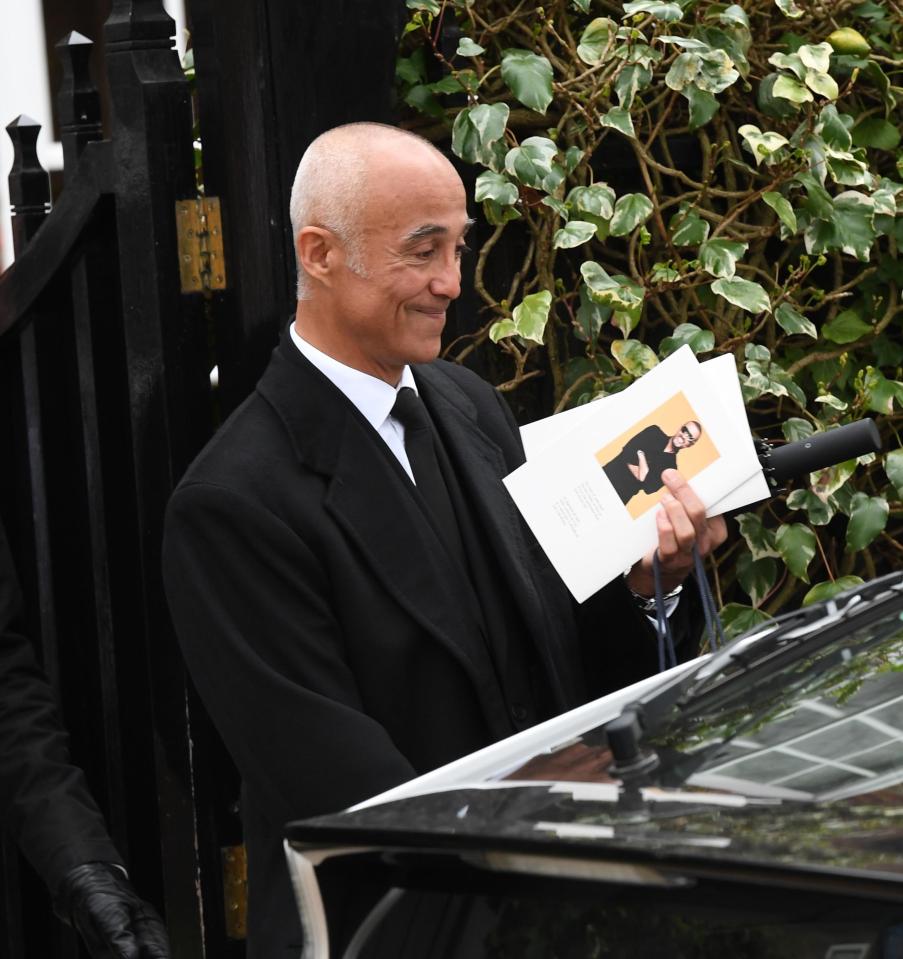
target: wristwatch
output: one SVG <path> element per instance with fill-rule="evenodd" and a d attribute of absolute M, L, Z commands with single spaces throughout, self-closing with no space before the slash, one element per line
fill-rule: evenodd
<path fill-rule="evenodd" d="M 654 614 L 656 610 L 656 596 L 647 597 L 637 593 L 628 586 L 628 588 L 635 603 L 639 609 L 648 614 Z M 667 607 L 668 602 L 677 598 L 680 594 L 683 588 L 683 584 L 681 584 L 662 596 L 663 604 Z M 666 614 L 671 611 L 665 609 Z"/>

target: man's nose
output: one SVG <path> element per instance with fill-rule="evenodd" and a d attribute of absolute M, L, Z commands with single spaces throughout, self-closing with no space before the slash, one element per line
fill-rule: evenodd
<path fill-rule="evenodd" d="M 461 291 L 461 279 L 460 262 L 455 256 L 450 261 L 446 260 L 439 266 L 430 283 L 430 290 L 433 295 L 453 300 L 459 296 Z"/>

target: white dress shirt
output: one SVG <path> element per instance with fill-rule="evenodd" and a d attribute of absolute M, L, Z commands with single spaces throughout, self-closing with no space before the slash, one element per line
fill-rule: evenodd
<path fill-rule="evenodd" d="M 404 445 L 404 426 L 390 414 L 399 390 L 407 386 L 417 392 L 416 384 L 409 366 L 405 366 L 397 387 L 393 387 L 381 379 L 347 366 L 314 347 L 298 334 L 293 321 L 290 325 L 291 339 L 300 352 L 345 395 L 377 432 L 413 481 L 414 477 Z"/>

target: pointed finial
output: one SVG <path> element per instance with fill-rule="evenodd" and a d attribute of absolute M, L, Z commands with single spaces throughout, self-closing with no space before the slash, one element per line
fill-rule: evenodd
<path fill-rule="evenodd" d="M 42 125 L 36 120 L 25 114 L 21 114 L 7 125 L 6 130 L 10 132 L 15 129 L 28 128 L 37 128 L 39 131 Z"/>
<path fill-rule="evenodd" d="M 93 45 L 92 40 L 73 30 L 55 45 L 63 68 L 63 76 L 57 96 L 57 102 L 64 153 L 65 168 L 71 170 L 86 143 L 99 139 L 102 133 L 100 100 L 96 86 L 91 76 L 90 61 Z"/>
<path fill-rule="evenodd" d="M 40 163 L 37 153 L 37 141 L 42 125 L 27 115 L 22 114 L 10 123 L 6 128 L 14 147 L 14 159 L 9 175 L 10 203 L 16 214 L 30 212 L 43 211 L 50 200 L 50 187 L 49 176 Z"/>
<path fill-rule="evenodd" d="M 36 121 L 23 113 L 6 127 L 14 148 L 14 159 L 9 175 L 9 187 L 13 244 L 16 255 L 20 255 L 45 220 L 49 207 L 51 196 L 49 176 L 40 164 L 37 153 L 37 140 L 42 126 Z"/>
<path fill-rule="evenodd" d="M 72 46 L 83 45 L 92 46 L 94 41 L 75 30 L 73 30 L 62 38 L 56 45 L 57 50 L 65 46 Z"/>

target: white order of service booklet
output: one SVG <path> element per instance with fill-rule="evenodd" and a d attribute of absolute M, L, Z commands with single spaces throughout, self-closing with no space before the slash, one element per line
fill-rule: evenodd
<path fill-rule="evenodd" d="M 761 500 L 769 494 L 750 432 L 732 355 L 725 355 L 700 364 L 690 348 L 685 345 L 621 392 L 528 425 L 521 430 L 528 461 L 504 479 L 505 485 L 546 554 L 577 601 L 583 602 L 651 550 L 657 544 L 656 507 L 665 491 L 661 471 L 672 467 L 688 480 L 711 516 Z"/>

